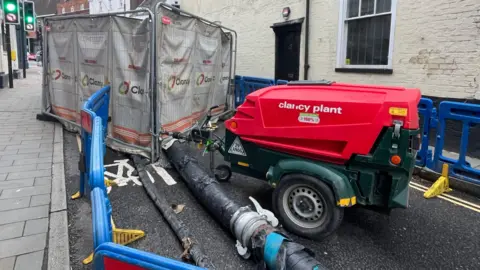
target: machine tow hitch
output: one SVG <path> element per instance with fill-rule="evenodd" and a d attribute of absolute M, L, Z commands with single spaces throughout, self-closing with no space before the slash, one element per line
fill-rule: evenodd
<path fill-rule="evenodd" d="M 204 118 L 198 123 L 188 132 L 162 132 L 159 134 L 170 136 L 174 139 L 182 140 L 190 142 L 194 142 L 198 144 L 199 148 L 204 147 L 203 155 L 208 154 L 210 155 L 210 169 L 217 181 L 224 182 L 228 181 L 232 174 L 232 172 L 229 166 L 222 164 L 215 167 L 215 152 L 218 151 L 223 155 L 225 152 L 225 144 L 224 140 L 215 134 L 216 124 L 212 124 L 213 120 L 212 110 L 218 108 L 218 106 L 213 106 L 208 111 Z"/>

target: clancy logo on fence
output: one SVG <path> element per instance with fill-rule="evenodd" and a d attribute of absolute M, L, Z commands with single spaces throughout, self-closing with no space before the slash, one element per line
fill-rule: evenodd
<path fill-rule="evenodd" d="M 120 84 L 118 89 L 120 94 L 125 95 L 129 92 L 130 92 L 133 94 L 138 94 L 143 95 L 145 91 L 143 88 L 135 83 L 125 81 Z"/>
<path fill-rule="evenodd" d="M 125 95 L 127 94 L 130 88 L 130 83 L 125 81 L 120 84 L 118 89 L 120 94 Z"/>
<path fill-rule="evenodd" d="M 52 77 L 52 79 L 56 81 L 61 79 L 64 80 L 70 80 L 72 79 L 71 75 L 69 75 L 61 71 L 60 69 L 55 69 L 57 70 L 52 70 L 50 73 Z"/>
<path fill-rule="evenodd" d="M 215 76 L 214 76 L 210 73 L 197 73 L 196 85 L 199 86 L 204 86 L 207 84 L 215 81 Z"/>
<path fill-rule="evenodd" d="M 103 87 L 104 85 L 104 83 L 100 80 L 86 74 L 82 77 L 81 84 L 83 87 L 94 86 Z"/>
<path fill-rule="evenodd" d="M 183 79 L 178 76 L 174 75 L 171 75 L 168 80 L 167 86 L 169 90 L 173 90 L 176 86 L 189 85 L 190 83 L 190 79 Z"/>

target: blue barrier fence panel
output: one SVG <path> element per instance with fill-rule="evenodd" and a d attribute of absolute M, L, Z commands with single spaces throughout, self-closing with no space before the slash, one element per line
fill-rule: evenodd
<path fill-rule="evenodd" d="M 470 126 L 480 124 L 480 105 L 445 101 L 440 103 L 438 113 L 438 121 L 437 134 L 433 164 L 434 164 L 434 170 L 441 171 L 442 163 L 447 163 L 451 164 L 450 169 L 450 174 L 455 177 L 474 184 L 480 185 L 480 170 L 471 167 L 466 158 L 469 139 Z M 460 143 L 459 156 L 457 160 L 443 155 L 443 150 L 445 142 L 446 120 L 453 120 L 462 122 L 462 130 Z"/>
<path fill-rule="evenodd" d="M 102 119 L 99 117 L 95 117 L 93 120 L 93 127 L 92 132 L 90 160 L 89 169 L 89 184 L 92 189 L 97 187 L 105 190 L 104 177 L 104 168 L 105 140 L 102 123 Z"/>
<path fill-rule="evenodd" d="M 245 92 L 243 82 L 243 77 L 241 76 L 236 76 L 235 79 L 235 92 L 234 90 L 235 96 L 235 107 L 236 107 L 243 103 L 245 98 Z"/>
<path fill-rule="evenodd" d="M 105 269 L 128 269 L 132 270 L 149 269 L 169 269 L 173 270 L 202 269 L 195 266 L 149 253 L 112 243 L 113 234 L 112 221 L 112 208 L 107 193 L 104 180 L 104 165 L 103 163 L 106 149 L 105 142 L 107 133 L 108 119 L 109 93 L 111 87 L 107 86 L 98 91 L 89 98 L 85 103 L 82 110 L 82 148 L 84 154 L 85 168 L 85 172 L 81 173 L 84 181 L 80 183 L 83 192 L 83 184 L 90 189 L 90 196 L 92 208 L 92 219 L 94 252 L 94 269 L 102 270 Z"/>
<path fill-rule="evenodd" d="M 275 85 L 275 81 L 272 79 L 253 77 L 244 76 L 243 78 L 244 84 L 244 88 L 245 92 L 243 97 L 245 100 L 245 96 L 260 89 L 274 85 Z"/>
<path fill-rule="evenodd" d="M 104 189 L 97 187 L 92 190 L 90 195 L 91 199 L 92 209 L 92 225 L 94 249 L 95 249 L 103 243 L 112 242 L 112 234 L 111 219 L 109 205 L 107 201 L 106 193 Z"/>
<path fill-rule="evenodd" d="M 245 97 L 249 94 L 263 88 L 275 85 L 284 85 L 288 83 L 288 81 L 282 80 L 277 80 L 276 82 L 272 79 L 256 77 L 244 76 L 235 76 L 235 106 L 237 107 L 245 101 Z"/>
<path fill-rule="evenodd" d="M 198 270 L 203 269 L 196 266 L 160 256 L 112 243 L 105 243 L 96 248 L 94 260 L 95 265 L 100 265 L 105 267 L 103 268 L 96 268 L 96 270 L 112 270 L 116 269 L 133 270 L 145 269 L 160 270 Z"/>
<path fill-rule="evenodd" d="M 91 153 L 91 146 L 93 123 L 95 117 L 100 116 L 102 123 L 102 129 L 103 137 L 105 138 L 107 134 L 108 118 L 109 98 L 110 86 L 107 85 L 92 95 L 83 105 L 81 113 L 81 127 L 82 148 L 81 159 L 83 159 L 84 171 L 80 173 L 80 180 L 79 187 L 80 195 L 89 194 L 92 188 L 88 185 L 90 182 L 89 175 L 91 160 L 90 161 Z M 103 150 L 105 152 L 105 145 Z"/>
<path fill-rule="evenodd" d="M 430 123 L 432 118 L 433 104 L 432 100 L 427 98 L 421 98 L 421 99 L 418 105 L 418 113 L 423 117 L 423 121 L 420 123 L 422 131 L 421 146 L 420 150 L 418 151 L 417 156 L 416 165 L 423 167 L 427 164 L 428 148 L 429 144 L 430 128 Z"/>

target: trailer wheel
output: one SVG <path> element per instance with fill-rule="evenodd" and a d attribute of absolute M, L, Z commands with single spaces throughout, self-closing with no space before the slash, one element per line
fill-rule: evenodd
<path fill-rule="evenodd" d="M 287 230 L 303 237 L 320 240 L 328 236 L 337 229 L 343 219 L 344 209 L 336 205 L 335 201 L 335 197 L 330 187 L 322 181 L 314 177 L 302 174 L 290 174 L 282 178 L 273 195 L 273 209 L 281 222 Z"/>
<path fill-rule="evenodd" d="M 214 172 L 216 180 L 220 182 L 226 182 L 231 178 L 232 174 L 231 168 L 227 165 L 220 165 L 215 168 L 215 172 Z"/>

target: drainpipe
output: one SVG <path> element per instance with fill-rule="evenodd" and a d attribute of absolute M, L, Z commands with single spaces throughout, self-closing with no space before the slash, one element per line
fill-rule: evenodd
<path fill-rule="evenodd" d="M 305 45 L 304 64 L 304 80 L 308 80 L 308 71 L 310 67 L 309 62 L 309 31 L 310 11 L 310 0 L 306 0 L 306 5 L 305 24 Z"/>

